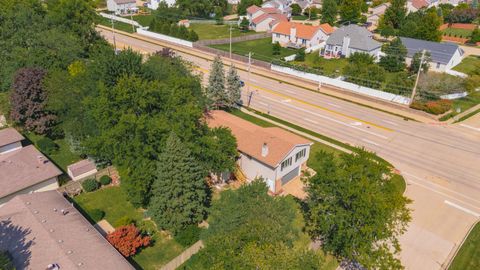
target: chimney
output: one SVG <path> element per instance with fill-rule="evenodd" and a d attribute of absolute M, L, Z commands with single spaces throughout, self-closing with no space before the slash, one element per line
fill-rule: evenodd
<path fill-rule="evenodd" d="M 269 149 L 267 143 L 265 143 L 262 145 L 262 149 L 261 153 L 262 157 L 266 157 L 268 155 L 269 151 Z"/>
<path fill-rule="evenodd" d="M 292 25 L 291 23 L 290 34 L 290 40 L 294 42 L 295 42 L 296 38 L 296 27 L 294 23 Z"/>

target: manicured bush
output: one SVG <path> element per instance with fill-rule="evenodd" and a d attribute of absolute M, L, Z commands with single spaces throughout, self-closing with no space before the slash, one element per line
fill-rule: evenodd
<path fill-rule="evenodd" d="M 104 185 L 108 185 L 112 182 L 112 178 L 111 177 L 107 175 L 104 175 L 100 177 L 99 181 L 101 185 L 106 186 Z"/>
<path fill-rule="evenodd" d="M 451 109 L 453 103 L 449 100 L 435 100 L 433 101 L 426 101 L 428 102 L 417 101 L 413 102 L 410 107 L 414 109 L 421 110 L 435 115 L 439 115 L 444 113 Z"/>
<path fill-rule="evenodd" d="M 90 211 L 89 214 L 90 217 L 95 223 L 103 219 L 105 215 L 105 212 L 99 209 L 94 209 Z"/>
<path fill-rule="evenodd" d="M 151 238 L 147 236 L 142 236 L 139 230 L 132 223 L 131 225 L 119 227 L 114 232 L 107 234 L 107 239 L 123 256 L 128 257 L 134 255 L 143 247 L 147 247 L 151 243 Z"/>
<path fill-rule="evenodd" d="M 82 187 L 85 192 L 91 192 L 99 188 L 99 184 L 95 179 L 89 178 L 91 179 L 86 179 L 86 180 L 82 182 Z"/>
<path fill-rule="evenodd" d="M 44 153 L 48 155 L 52 154 L 53 153 L 58 149 L 58 145 L 51 139 L 47 137 L 44 137 L 37 141 L 37 145 L 40 150 Z"/>
<path fill-rule="evenodd" d="M 142 235 L 144 235 L 153 236 L 157 231 L 156 227 L 153 221 L 149 220 L 143 220 L 139 222 L 138 221 L 137 228 L 141 231 Z"/>
<path fill-rule="evenodd" d="M 126 226 L 131 224 L 135 224 L 135 220 L 127 216 L 124 216 L 120 218 L 116 221 L 116 224 L 119 226 Z"/>
<path fill-rule="evenodd" d="M 201 228 L 195 225 L 191 225 L 186 227 L 186 228 L 175 235 L 174 238 L 178 243 L 185 247 L 191 246 L 193 244 L 199 240 L 200 236 Z"/>

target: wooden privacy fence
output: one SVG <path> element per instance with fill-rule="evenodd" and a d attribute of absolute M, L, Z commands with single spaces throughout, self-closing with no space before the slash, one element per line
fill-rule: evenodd
<path fill-rule="evenodd" d="M 174 270 L 187 261 L 192 256 L 197 253 L 200 249 L 204 247 L 202 240 L 198 241 L 188 248 L 175 258 L 159 269 L 162 270 Z"/>

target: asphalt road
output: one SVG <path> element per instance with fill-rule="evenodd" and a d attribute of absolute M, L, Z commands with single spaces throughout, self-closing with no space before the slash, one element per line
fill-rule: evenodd
<path fill-rule="evenodd" d="M 402 118 L 290 85 L 262 76 L 240 71 L 240 75 L 246 84 L 243 90 L 244 104 L 250 103 L 251 107 L 349 144 L 363 147 L 376 153 L 393 164 L 406 178 L 408 185 L 406 195 L 412 199 L 413 221 L 408 231 L 401 239 L 403 251 L 401 255 L 402 263 L 409 269 L 439 269 L 445 265 L 463 239 L 469 228 L 480 216 L 480 130 L 463 125 L 445 125 L 429 124 L 407 121 Z M 130 46 L 134 49 L 148 53 L 160 50 L 161 46 L 116 34 L 117 47 Z M 186 54 L 178 54 L 196 65 L 197 72 L 208 73 L 211 62 Z M 103 35 L 111 41 L 111 32 L 102 31 Z"/>

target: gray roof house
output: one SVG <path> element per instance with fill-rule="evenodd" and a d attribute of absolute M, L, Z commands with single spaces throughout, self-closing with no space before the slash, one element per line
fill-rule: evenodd
<path fill-rule="evenodd" d="M 352 54 L 357 52 L 360 53 L 366 53 L 371 55 L 378 59 L 379 59 L 379 55 L 382 44 L 376 41 L 372 38 L 373 34 L 363 27 L 353 24 L 341 27 L 331 34 L 327 40 L 324 52 L 324 58 L 348 57 Z"/>
<path fill-rule="evenodd" d="M 58 269 L 78 269 L 101 270 L 111 269 L 122 270 L 134 270 L 133 266 L 84 218 L 80 212 L 57 191 L 48 191 L 36 193 L 18 195 L 0 208 L 0 250 L 8 252 L 16 269 L 45 269 L 49 270 Z"/>
<path fill-rule="evenodd" d="M 407 48 L 407 62 L 410 62 L 413 57 L 415 53 L 425 51 L 430 53 L 430 70 L 441 72 L 445 72 L 449 70 L 461 62 L 464 54 L 464 52 L 457 44 L 449 43 L 442 43 L 422 40 L 416 39 L 411 38 L 401 37 L 402 44 Z"/>

